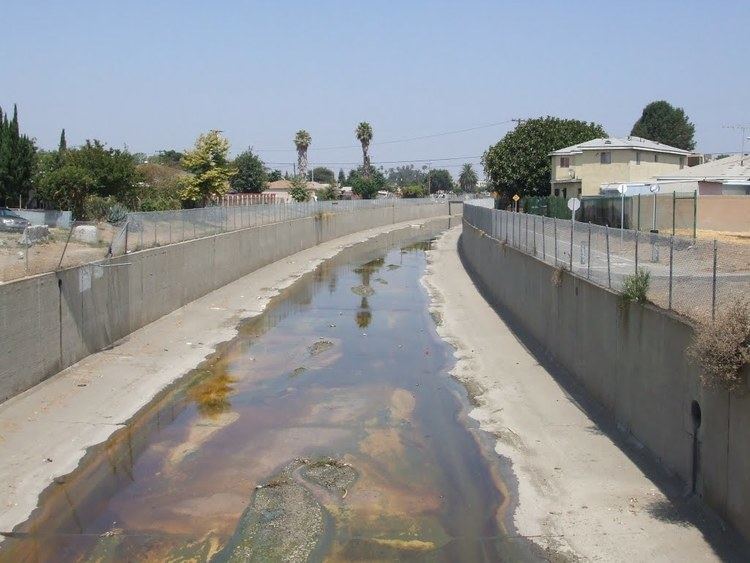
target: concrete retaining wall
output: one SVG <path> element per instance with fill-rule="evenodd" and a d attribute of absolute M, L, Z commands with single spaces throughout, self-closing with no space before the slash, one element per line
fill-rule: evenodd
<path fill-rule="evenodd" d="M 20 393 L 90 354 L 103 349 L 132 332 L 194 300 L 263 266 L 317 244 L 370 228 L 417 219 L 448 215 L 446 204 L 394 206 L 320 215 L 231 232 L 137 252 L 109 260 L 41 275 L 0 285 L 0 402 Z"/>
<path fill-rule="evenodd" d="M 45 210 L 13 209 L 12 211 L 22 217 L 30 221 L 32 225 L 46 225 L 52 227 L 69 228 L 72 222 L 72 211 Z"/>
<path fill-rule="evenodd" d="M 704 390 L 700 384 L 698 370 L 686 360 L 685 351 L 693 336 L 693 327 L 674 315 L 650 305 L 631 304 L 623 305 L 619 295 L 564 272 L 559 288 L 552 283 L 553 267 L 496 241 L 464 222 L 464 230 L 459 245 L 463 260 L 487 296 L 506 318 L 543 349 L 567 372 L 613 417 L 619 426 L 647 448 L 663 465 L 685 483 L 687 493 L 692 489 L 746 537 L 750 539 L 750 395 Z M 694 401 L 700 408 L 700 425 L 696 432 L 692 410 Z M 694 469 L 694 436 L 697 447 L 696 464 Z"/>

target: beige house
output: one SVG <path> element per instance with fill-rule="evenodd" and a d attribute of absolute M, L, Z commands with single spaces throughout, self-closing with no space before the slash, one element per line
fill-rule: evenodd
<path fill-rule="evenodd" d="M 566 197 L 599 195 L 602 187 L 609 184 L 644 181 L 651 178 L 676 172 L 686 167 L 691 152 L 637 137 L 617 138 L 612 137 L 596 139 L 551 152 L 551 194 Z"/>
<path fill-rule="evenodd" d="M 291 181 L 284 179 L 272 182 L 269 182 L 264 190 L 263 194 L 273 196 L 276 202 L 288 203 L 293 201 L 290 194 L 290 191 L 292 187 Z M 329 187 L 329 184 L 325 184 L 312 181 L 307 181 L 307 188 L 311 193 L 311 199 L 317 200 L 317 192 Z"/>

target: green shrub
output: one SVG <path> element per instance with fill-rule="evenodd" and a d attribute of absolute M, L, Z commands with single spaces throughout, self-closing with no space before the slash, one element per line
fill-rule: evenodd
<path fill-rule="evenodd" d="M 650 284 L 650 272 L 643 268 L 639 268 L 637 273 L 627 276 L 623 282 L 622 296 L 627 301 L 635 301 L 643 303 L 647 301 L 647 295 Z"/>
<path fill-rule="evenodd" d="M 128 211 L 127 207 L 121 204 L 116 202 L 109 209 L 107 215 L 107 222 L 114 225 L 118 225 L 125 221 L 127 217 Z"/>
<path fill-rule="evenodd" d="M 422 186 L 418 185 L 409 185 L 401 188 L 401 194 L 402 198 L 419 198 L 426 197 L 426 188 Z"/>
<path fill-rule="evenodd" d="M 84 205 L 84 215 L 81 219 L 92 221 L 103 221 L 107 219 L 110 208 L 117 202 L 110 196 L 104 197 L 96 195 L 90 195 L 85 198 Z"/>

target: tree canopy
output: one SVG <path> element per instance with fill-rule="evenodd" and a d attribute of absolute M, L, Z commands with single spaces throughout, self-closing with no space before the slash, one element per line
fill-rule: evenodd
<path fill-rule="evenodd" d="M 325 167 L 319 166 L 321 167 L 314 167 L 312 171 L 308 172 L 307 179 L 310 180 L 321 183 L 335 184 L 335 173 L 330 169 Z"/>
<path fill-rule="evenodd" d="M 449 171 L 445 169 L 432 169 L 427 174 L 424 180 L 425 185 L 428 187 L 430 193 L 434 193 L 440 191 L 448 192 L 453 191 L 454 185 L 453 179 Z"/>
<path fill-rule="evenodd" d="M 183 200 L 205 206 L 211 199 L 224 195 L 228 189 L 228 182 L 236 172 L 229 164 L 228 159 L 229 143 L 218 131 L 214 130 L 199 136 L 193 149 L 186 152 L 182 159 L 182 166 L 193 175 L 185 178 L 182 194 Z"/>
<path fill-rule="evenodd" d="M 548 195 L 550 187 L 551 163 L 549 153 L 571 145 L 606 136 L 606 132 L 601 125 L 573 119 L 564 119 L 547 116 L 522 122 L 517 128 L 509 132 L 497 143 L 489 147 L 483 156 L 482 161 L 487 176 L 491 183 L 500 193 L 501 197 L 508 198 L 516 193 L 522 196 Z"/>
<path fill-rule="evenodd" d="M 632 129 L 631 135 L 640 137 L 685 150 L 693 150 L 695 146 L 694 136 L 695 132 L 694 124 L 690 122 L 683 108 L 676 108 L 665 100 L 650 102 L 643 110 L 641 117 L 637 120 Z"/>
<path fill-rule="evenodd" d="M 371 125 L 367 122 L 360 122 L 357 126 L 355 132 L 356 138 L 360 141 L 363 155 L 363 162 L 362 169 L 364 177 L 369 177 L 371 173 L 370 159 L 369 154 L 369 146 L 373 136 L 373 131 Z"/>
<path fill-rule="evenodd" d="M 412 164 L 398 166 L 395 168 L 391 168 L 386 171 L 386 177 L 389 184 L 395 187 L 403 187 L 423 183 L 426 176 L 426 166 L 419 170 Z"/>
<path fill-rule="evenodd" d="M 473 169 L 471 164 L 467 163 L 463 165 L 462 170 L 459 176 L 459 185 L 462 191 L 467 192 L 475 192 L 477 188 L 478 180 L 477 174 Z"/>
<path fill-rule="evenodd" d="M 291 187 L 289 191 L 291 198 L 296 202 L 307 202 L 310 198 L 310 193 L 307 187 L 307 183 L 305 179 L 301 176 L 295 176 L 291 181 Z"/>
<path fill-rule="evenodd" d="M 36 148 L 33 140 L 20 132 L 17 109 L 15 105 L 11 120 L 0 110 L 0 199 L 17 202 L 19 196 L 27 197 L 32 185 Z"/>
<path fill-rule="evenodd" d="M 259 157 L 253 153 L 250 148 L 237 156 L 233 163 L 236 173 L 230 180 L 230 187 L 237 192 L 248 193 L 259 193 L 264 190 L 268 179 L 265 167 L 263 163 Z"/>

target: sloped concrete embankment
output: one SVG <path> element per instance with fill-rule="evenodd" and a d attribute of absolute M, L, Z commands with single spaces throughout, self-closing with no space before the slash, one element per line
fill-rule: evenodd
<path fill-rule="evenodd" d="M 0 285 L 0 402 L 22 392 L 92 353 L 104 349 L 136 330 L 204 295 L 268 264 L 326 241 L 368 229 L 406 221 L 449 215 L 449 203 L 392 206 L 308 217 L 235 231 L 133 253 L 112 259 L 41 275 Z M 461 213 L 454 205 L 453 214 Z"/>
<path fill-rule="evenodd" d="M 693 491 L 746 538 L 750 538 L 750 394 L 705 389 L 700 385 L 698 369 L 687 361 L 685 351 L 693 336 L 693 327 L 681 318 L 654 306 L 623 302 L 619 295 L 565 272 L 554 281 L 555 268 L 493 239 L 465 222 L 458 247 L 464 263 L 489 300 L 518 331 L 523 338 L 535 344 L 578 383 L 615 421 L 619 427 L 638 441 L 670 472 L 684 482 L 686 494 Z"/>

